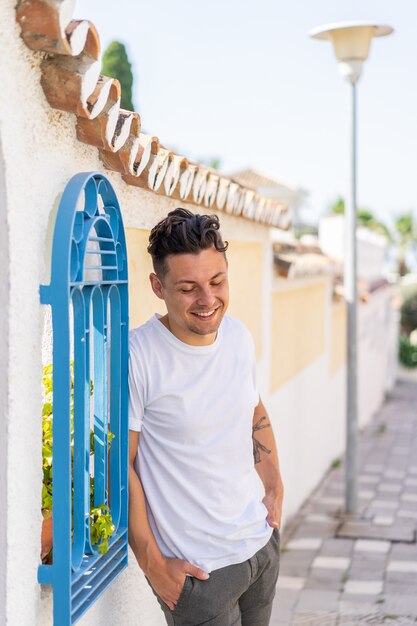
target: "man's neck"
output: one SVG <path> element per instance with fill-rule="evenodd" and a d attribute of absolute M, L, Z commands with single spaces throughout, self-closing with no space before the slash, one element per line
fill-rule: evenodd
<path fill-rule="evenodd" d="M 215 341 L 217 336 L 217 332 L 205 335 L 201 335 L 197 333 L 190 331 L 185 331 L 177 326 L 171 324 L 167 313 L 166 315 L 160 317 L 159 320 L 175 337 L 184 343 L 193 346 L 207 346 L 213 344 Z"/>

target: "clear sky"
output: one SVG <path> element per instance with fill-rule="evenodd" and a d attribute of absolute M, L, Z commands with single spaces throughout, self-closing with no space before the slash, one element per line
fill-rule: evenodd
<path fill-rule="evenodd" d="M 307 34 L 312 27 L 341 20 L 373 20 L 393 26 L 396 32 L 389 37 L 373 40 L 370 54 L 358 87 L 358 121 L 359 141 L 358 205 L 370 209 L 388 223 L 392 214 L 416 208 L 417 154 L 417 2 L 413 0 L 254 0 L 179 0 L 139 1 L 77 0 L 74 17 L 91 19 L 98 29 L 103 49 L 114 38 L 126 44 L 134 72 L 134 103 L 141 116 L 144 131 L 158 136 L 163 144 L 190 158 L 203 159 L 219 157 L 224 174 L 250 166 L 309 190 L 304 213 L 314 217 L 324 210 L 338 195 L 343 195 L 348 179 L 348 87 L 339 76 L 330 43 L 311 40 Z"/>

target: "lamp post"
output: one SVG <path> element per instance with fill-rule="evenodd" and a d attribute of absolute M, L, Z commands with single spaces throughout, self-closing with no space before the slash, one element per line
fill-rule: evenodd
<path fill-rule="evenodd" d="M 367 59 L 372 38 L 389 35 L 394 31 L 390 26 L 380 25 L 362 22 L 342 22 L 319 27 L 310 31 L 310 36 L 315 39 L 331 41 L 338 64 L 340 75 L 350 84 L 350 172 L 348 190 L 345 206 L 345 242 L 344 265 L 344 289 L 347 306 L 347 387 L 346 410 L 346 476 L 345 513 L 354 516 L 357 512 L 357 349 L 357 263 L 356 240 L 356 217 L 357 213 L 356 192 L 357 149 L 356 144 L 356 84 L 361 74 L 363 62 Z"/>

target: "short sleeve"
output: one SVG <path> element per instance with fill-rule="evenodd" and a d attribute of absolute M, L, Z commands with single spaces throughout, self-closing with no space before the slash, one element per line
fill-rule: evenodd
<path fill-rule="evenodd" d="M 141 431 L 144 412 L 144 383 L 141 374 L 141 370 L 137 353 L 132 349 L 130 350 L 128 382 L 129 390 L 128 414 L 129 422 L 129 430 Z"/>

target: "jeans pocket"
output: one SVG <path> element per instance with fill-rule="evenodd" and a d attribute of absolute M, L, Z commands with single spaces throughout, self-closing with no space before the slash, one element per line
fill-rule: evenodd
<path fill-rule="evenodd" d="M 183 604 L 187 597 L 191 584 L 190 576 L 186 575 L 185 580 L 174 610 L 175 610 Z"/>

